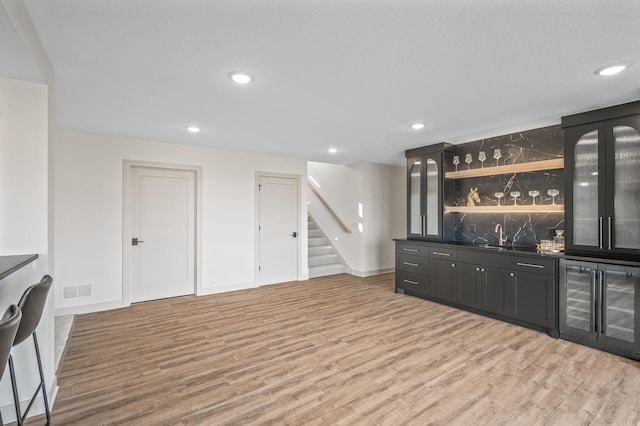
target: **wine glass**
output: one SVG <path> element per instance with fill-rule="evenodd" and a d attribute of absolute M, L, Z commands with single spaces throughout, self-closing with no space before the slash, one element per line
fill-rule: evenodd
<path fill-rule="evenodd" d="M 498 166 L 499 162 L 499 160 L 502 156 L 501 149 L 494 149 L 494 153 L 493 156 L 496 160 L 496 166 Z"/>
<path fill-rule="evenodd" d="M 493 195 L 498 199 L 498 206 L 500 206 L 500 200 L 503 196 L 504 198 L 504 192 L 497 192 Z"/>
<path fill-rule="evenodd" d="M 455 167 L 455 171 L 459 170 L 458 169 L 458 165 L 460 164 L 460 157 L 457 155 L 456 154 L 453 158 L 453 163 Z"/>
<path fill-rule="evenodd" d="M 479 161 L 481 161 L 481 168 L 483 168 L 483 164 L 487 157 L 486 156 L 486 152 L 484 151 L 480 151 L 478 157 Z"/>
<path fill-rule="evenodd" d="M 555 197 L 559 195 L 559 190 L 557 189 L 550 189 L 546 192 L 552 197 L 552 204 L 556 205 L 555 204 Z"/>
<path fill-rule="evenodd" d="M 517 198 L 522 194 L 518 191 L 511 191 L 510 194 L 514 201 L 514 205 L 517 205 Z"/>
<path fill-rule="evenodd" d="M 472 154 L 469 153 L 465 155 L 465 163 L 467 163 L 468 167 L 468 171 L 470 168 L 470 164 L 473 160 L 472 158 Z"/>
<path fill-rule="evenodd" d="M 536 190 L 530 190 L 527 194 L 533 198 L 533 205 L 536 205 L 535 200 L 536 197 L 540 195 L 540 192 Z"/>

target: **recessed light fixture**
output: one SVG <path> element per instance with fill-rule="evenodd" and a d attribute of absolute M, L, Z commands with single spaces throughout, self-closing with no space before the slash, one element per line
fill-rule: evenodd
<path fill-rule="evenodd" d="M 595 74 L 602 76 L 612 76 L 617 74 L 623 71 L 629 67 L 629 64 L 625 63 L 621 63 L 619 64 L 609 65 L 596 70 Z"/>
<path fill-rule="evenodd" d="M 338 149 L 333 147 L 331 148 L 329 148 L 328 151 L 329 153 L 334 154 L 338 152 Z"/>
<path fill-rule="evenodd" d="M 186 128 L 190 133 L 194 133 L 195 134 L 199 132 L 200 132 L 201 129 L 199 127 L 195 126 L 187 126 Z"/>
<path fill-rule="evenodd" d="M 243 71 L 234 71 L 230 73 L 229 74 L 229 78 L 236 83 L 243 85 L 251 82 L 256 78 L 251 73 Z"/>
<path fill-rule="evenodd" d="M 417 122 L 412 124 L 411 123 L 410 127 L 415 130 L 420 130 L 424 128 L 425 126 L 425 124 L 423 123 Z"/>

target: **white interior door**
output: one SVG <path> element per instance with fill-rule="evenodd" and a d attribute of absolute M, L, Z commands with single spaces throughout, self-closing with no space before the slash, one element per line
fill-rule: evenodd
<path fill-rule="evenodd" d="M 259 181 L 259 281 L 260 285 L 293 281 L 297 280 L 298 258 L 298 180 L 293 178 L 273 177 L 260 176 Z"/>
<path fill-rule="evenodd" d="M 131 301 L 134 302 L 194 294 L 195 277 L 195 171 L 140 167 L 133 167 L 132 172 L 132 205 L 130 210 L 133 216 L 131 223 Z M 139 239 L 136 245 L 135 238 Z"/>

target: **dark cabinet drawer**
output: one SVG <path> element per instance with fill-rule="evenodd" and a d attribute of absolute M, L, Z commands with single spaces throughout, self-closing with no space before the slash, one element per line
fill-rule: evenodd
<path fill-rule="evenodd" d="M 430 247 L 429 254 L 432 259 L 455 260 L 457 256 L 457 250 L 444 247 Z"/>
<path fill-rule="evenodd" d="M 429 251 L 429 247 L 425 245 L 418 244 L 400 243 L 396 243 L 396 254 L 404 254 L 418 256 L 428 256 Z"/>
<path fill-rule="evenodd" d="M 396 288 L 401 288 L 410 293 L 418 293 L 422 295 L 428 295 L 429 291 L 429 276 L 400 271 L 401 272 L 396 272 Z"/>
<path fill-rule="evenodd" d="M 511 256 L 510 263 L 510 268 L 516 271 L 521 271 L 533 273 L 550 274 L 554 274 L 555 272 L 556 259 L 546 259 L 534 257 L 522 256 Z"/>
<path fill-rule="evenodd" d="M 429 260 L 427 257 L 423 257 L 400 254 L 397 254 L 396 259 L 396 268 L 401 271 L 419 274 L 428 274 L 429 270 Z"/>
<path fill-rule="evenodd" d="M 479 249 L 467 250 L 460 250 L 457 254 L 457 261 L 487 267 L 509 268 L 509 256 L 502 253 L 496 253 L 488 252 L 487 249 L 477 248 Z"/>

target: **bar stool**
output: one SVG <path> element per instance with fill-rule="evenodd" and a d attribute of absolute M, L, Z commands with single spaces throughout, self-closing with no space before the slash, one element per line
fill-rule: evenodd
<path fill-rule="evenodd" d="M 16 415 L 19 426 L 23 425 L 28 413 L 40 391 L 42 390 L 47 421 L 45 425 L 50 425 L 50 413 L 45 383 L 40 354 L 39 347 L 35 330 L 39 323 L 47 300 L 48 293 L 52 284 L 52 277 L 46 274 L 40 281 L 40 282 L 29 287 L 23 294 L 18 304 L 22 312 L 22 319 L 15 337 L 13 345 L 14 347 L 26 340 L 29 336 L 33 337 L 37 361 L 40 377 L 40 382 L 27 407 L 24 413 L 21 412 L 18 393 L 13 360 L 11 354 L 9 357 L 9 366 L 11 377 Z"/>
<path fill-rule="evenodd" d="M 8 361 L 13 344 L 20 322 L 22 315 L 20 308 L 15 305 L 11 305 L 0 320 L 0 379 L 2 377 Z M 1 414 L 0 412 L 0 426 L 4 425 Z"/>

